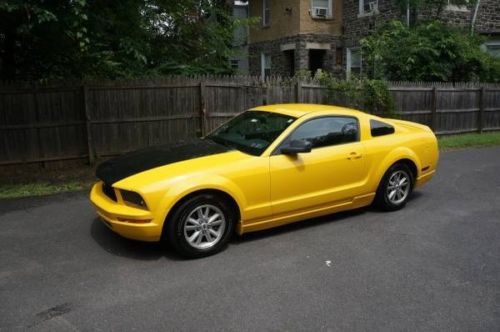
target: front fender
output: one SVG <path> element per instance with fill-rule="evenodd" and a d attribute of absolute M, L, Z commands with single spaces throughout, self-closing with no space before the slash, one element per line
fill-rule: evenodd
<path fill-rule="evenodd" d="M 160 206 L 162 210 L 160 213 L 164 221 L 173 207 L 182 199 L 188 195 L 201 190 L 217 190 L 225 193 L 233 198 L 236 202 L 239 208 L 242 219 L 245 219 L 243 206 L 246 206 L 246 199 L 243 193 L 235 183 L 228 179 L 219 175 L 210 174 L 208 175 L 202 175 L 193 177 L 176 183 L 166 192 L 161 200 Z"/>

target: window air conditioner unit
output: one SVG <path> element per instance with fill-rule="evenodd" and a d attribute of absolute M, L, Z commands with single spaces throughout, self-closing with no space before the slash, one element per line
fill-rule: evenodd
<path fill-rule="evenodd" d="M 325 18 L 327 17 L 328 13 L 328 8 L 320 7 L 313 7 L 312 12 L 314 17 Z"/>

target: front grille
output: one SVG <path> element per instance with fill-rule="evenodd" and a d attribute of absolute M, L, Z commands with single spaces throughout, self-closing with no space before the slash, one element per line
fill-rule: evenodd
<path fill-rule="evenodd" d="M 116 194 L 112 186 L 108 184 L 104 183 L 103 186 L 103 193 L 108 197 L 114 201 L 117 201 Z"/>

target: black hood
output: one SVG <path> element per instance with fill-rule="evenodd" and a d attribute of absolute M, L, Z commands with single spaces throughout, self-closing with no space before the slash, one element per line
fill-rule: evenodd
<path fill-rule="evenodd" d="M 138 173 L 157 167 L 173 163 L 196 158 L 226 152 L 232 149 L 209 140 L 198 139 L 192 142 L 175 146 L 169 145 L 157 146 L 139 150 L 108 160 L 98 165 L 96 172 L 96 176 L 105 183 L 110 185 L 118 181 Z"/>

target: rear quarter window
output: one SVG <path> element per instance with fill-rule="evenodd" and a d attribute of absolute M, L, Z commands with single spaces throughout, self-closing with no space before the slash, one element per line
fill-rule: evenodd
<path fill-rule="evenodd" d="M 370 119 L 370 124 L 371 136 L 374 137 L 382 136 L 387 135 L 393 134 L 395 131 L 394 126 L 391 125 L 387 123 L 372 119 L 371 121 Z"/>

